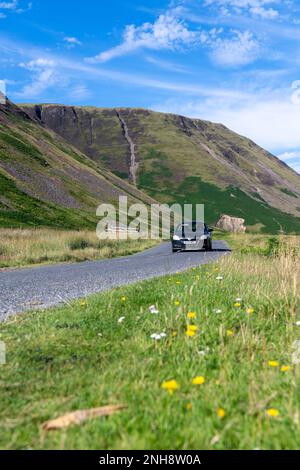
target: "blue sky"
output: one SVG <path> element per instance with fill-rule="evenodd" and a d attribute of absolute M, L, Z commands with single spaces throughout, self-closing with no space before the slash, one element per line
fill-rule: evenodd
<path fill-rule="evenodd" d="M 300 172 L 300 1 L 292 0 L 144 0 L 89 0 L 75 2 L 70 0 L 4 0 L 0 0 L 0 87 L 6 85 L 7 95 L 16 102 L 50 102 L 79 105 L 143 107 L 221 122 L 236 131 L 251 138 L 281 158 Z"/>

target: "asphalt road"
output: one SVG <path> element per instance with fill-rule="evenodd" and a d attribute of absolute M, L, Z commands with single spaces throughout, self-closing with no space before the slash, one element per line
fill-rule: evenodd
<path fill-rule="evenodd" d="M 64 303 L 77 298 L 82 298 L 90 294 L 107 290 L 111 288 L 136 282 L 142 280 L 174 273 L 204 264 L 215 261 L 222 256 L 230 252 L 228 245 L 222 241 L 213 241 L 213 252 L 198 252 L 172 253 L 170 243 L 164 243 L 158 246 L 140 253 L 127 257 L 73 264 L 65 264 L 45 266 L 24 269 L 0 271 L 0 321 L 7 319 L 10 315 L 23 312 L 30 309 L 39 308 L 44 308 Z"/>

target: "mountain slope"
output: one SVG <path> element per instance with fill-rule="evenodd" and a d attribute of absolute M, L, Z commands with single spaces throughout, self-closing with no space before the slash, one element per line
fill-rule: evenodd
<path fill-rule="evenodd" d="M 238 135 L 222 125 L 175 115 L 158 113 L 140 109 L 103 109 L 88 107 L 70 107 L 59 105 L 23 105 L 23 109 L 34 119 L 57 132 L 96 162 L 100 163 L 120 177 L 137 185 L 137 187 L 161 202 L 205 203 L 207 221 L 214 222 L 223 212 L 245 218 L 247 226 L 267 232 L 276 232 L 283 230 L 287 232 L 300 231 L 300 175 L 294 171 L 281 161 L 248 139 Z"/>
<path fill-rule="evenodd" d="M 142 202 L 149 204 L 153 201 L 150 197 L 142 193 L 136 188 L 103 168 L 69 144 L 61 137 L 32 120 L 26 113 L 7 100 L 6 106 L 0 104 L 0 226 L 10 227 L 31 226 L 46 226 L 72 228 L 95 227 L 97 206 L 103 202 L 117 204 L 119 194 L 127 195 L 130 202 Z"/>

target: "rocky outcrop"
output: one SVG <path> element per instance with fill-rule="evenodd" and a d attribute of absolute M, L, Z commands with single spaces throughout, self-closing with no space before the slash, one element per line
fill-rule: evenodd
<path fill-rule="evenodd" d="M 227 231 L 228 232 L 241 233 L 245 233 L 246 231 L 245 223 L 245 219 L 233 217 L 228 215 L 222 215 L 218 222 L 216 224 L 216 228 Z"/>

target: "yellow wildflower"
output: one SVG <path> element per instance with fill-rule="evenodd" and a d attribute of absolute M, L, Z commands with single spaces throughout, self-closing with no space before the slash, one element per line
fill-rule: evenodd
<path fill-rule="evenodd" d="M 253 314 L 255 311 L 253 308 L 247 308 L 246 313 L 249 315 Z"/>
<path fill-rule="evenodd" d="M 181 284 L 181 281 L 176 281 L 176 284 L 179 285 Z"/>
<path fill-rule="evenodd" d="M 197 376 L 199 377 L 195 377 L 192 381 L 192 384 L 195 385 L 201 385 L 205 383 L 205 378 L 202 376 Z"/>
<path fill-rule="evenodd" d="M 196 313 L 194 312 L 188 312 L 187 317 L 187 318 L 191 319 L 195 319 L 196 317 Z"/>
<path fill-rule="evenodd" d="M 122 297 L 121 298 L 121 302 L 126 302 L 127 298 L 124 296 Z"/>
<path fill-rule="evenodd" d="M 162 388 L 168 391 L 168 393 L 172 395 L 178 388 L 179 390 L 179 386 L 176 380 L 169 380 L 171 381 L 166 381 L 162 383 Z"/>
<path fill-rule="evenodd" d="M 274 417 L 274 418 L 278 417 L 280 413 L 279 410 L 278 410 L 274 408 L 271 408 L 266 411 L 266 412 L 269 417 Z"/>
<path fill-rule="evenodd" d="M 80 304 L 81 307 L 87 306 L 87 301 L 81 301 Z"/>
<path fill-rule="evenodd" d="M 268 364 L 270 367 L 279 367 L 279 362 L 277 361 L 269 361 Z"/>
<path fill-rule="evenodd" d="M 284 365 L 283 365 L 280 370 L 282 371 L 280 372 L 288 372 L 290 370 L 290 366 Z"/>
<path fill-rule="evenodd" d="M 198 327 L 195 325 L 188 325 L 187 329 L 191 331 L 196 332 L 198 331 Z"/>
<path fill-rule="evenodd" d="M 234 331 L 230 330 L 226 330 L 228 331 L 226 333 L 228 337 L 234 336 Z"/>
<path fill-rule="evenodd" d="M 217 412 L 217 416 L 221 419 L 225 419 L 224 418 L 226 415 L 226 413 L 224 409 L 222 408 L 218 408 Z"/>
<path fill-rule="evenodd" d="M 175 306 L 179 306 L 180 305 L 180 301 L 176 300 L 175 302 Z"/>
<path fill-rule="evenodd" d="M 186 335 L 189 337 L 194 337 L 196 334 L 196 332 L 189 329 L 186 331 Z"/>
<path fill-rule="evenodd" d="M 234 305 L 234 307 L 238 308 L 241 307 L 241 303 L 240 302 L 236 302 Z"/>
<path fill-rule="evenodd" d="M 186 409 L 187 411 L 191 411 L 192 409 L 192 403 L 187 403 L 186 405 Z"/>

